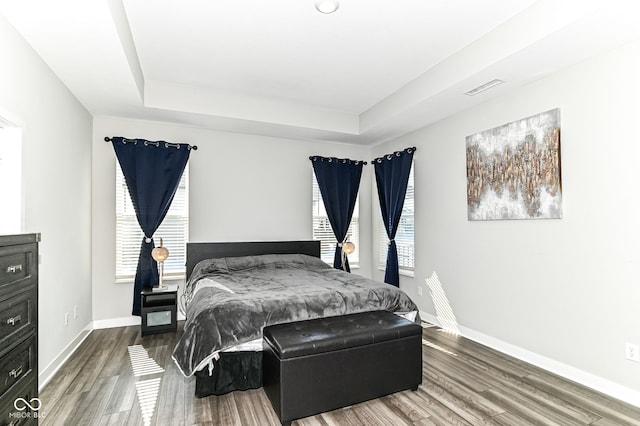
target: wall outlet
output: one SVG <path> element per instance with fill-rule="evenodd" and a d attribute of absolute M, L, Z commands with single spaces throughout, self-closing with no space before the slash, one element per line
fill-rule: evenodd
<path fill-rule="evenodd" d="M 625 345 L 625 358 L 632 361 L 639 362 L 640 362 L 640 350 L 639 345 L 626 342 Z"/>
<path fill-rule="evenodd" d="M 77 319 L 78 315 L 78 307 L 79 306 L 75 305 L 73 311 L 73 318 L 76 319 Z"/>
<path fill-rule="evenodd" d="M 69 322 L 69 314 L 67 311 L 65 314 L 64 320 L 65 326 L 68 326 Z"/>
<path fill-rule="evenodd" d="M 417 288 L 417 294 L 420 296 L 422 296 L 423 293 L 422 288 L 423 287 L 419 286 Z"/>

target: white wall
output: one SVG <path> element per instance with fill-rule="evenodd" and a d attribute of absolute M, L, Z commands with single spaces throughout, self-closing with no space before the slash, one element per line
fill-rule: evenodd
<path fill-rule="evenodd" d="M 370 149 L 356 146 L 271 138 L 249 135 L 226 133 L 175 125 L 97 116 L 94 120 L 93 141 L 93 289 L 94 321 L 130 317 L 132 298 L 132 284 L 114 284 L 115 268 L 114 250 L 115 244 L 115 157 L 111 144 L 103 142 L 104 136 L 121 136 L 188 143 L 199 147 L 190 155 L 190 241 L 245 241 L 310 239 L 312 235 L 311 226 L 311 190 L 312 168 L 308 157 L 313 154 L 370 160 Z M 371 188 L 369 167 L 364 168 L 360 197 L 361 226 L 363 230 L 370 229 Z M 370 276 L 371 243 L 368 232 L 364 232 L 361 241 L 361 269 L 355 272 Z"/>
<path fill-rule="evenodd" d="M 83 329 L 91 323 L 91 184 L 91 117 L 29 46 L 0 15 L 0 55 L 2 62 L 0 69 L 0 115 L 22 128 L 22 165 L 24 218 L 23 232 L 41 232 L 39 284 L 39 367 L 42 384 L 67 347 L 84 334 Z M 69 326 L 64 325 L 64 312 L 71 313 Z M 78 318 L 73 318 L 73 306 L 78 306 Z"/>
<path fill-rule="evenodd" d="M 416 214 L 416 261 L 415 278 L 401 277 L 401 285 L 429 315 L 437 315 L 424 280 L 435 270 L 439 275 L 459 324 L 470 332 L 513 346 L 558 366 L 574 366 L 575 374 L 640 406 L 640 364 L 624 359 L 624 342 L 640 343 L 640 196 L 638 122 L 640 118 L 640 41 L 592 59 L 394 141 L 374 148 L 374 156 L 415 144 Z M 557 107 L 561 108 L 561 144 L 564 218 L 557 220 L 467 222 L 465 144 L 466 136 Z M 425 289 L 422 297 L 417 296 L 417 285 Z M 373 276 L 382 280 L 382 273 L 375 269 Z"/>

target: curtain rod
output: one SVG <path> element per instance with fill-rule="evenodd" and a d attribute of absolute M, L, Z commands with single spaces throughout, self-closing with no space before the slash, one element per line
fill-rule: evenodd
<path fill-rule="evenodd" d="M 159 146 L 160 142 L 161 142 L 165 143 L 165 147 L 174 147 L 179 148 L 180 144 L 167 142 L 165 141 L 147 141 L 151 144 L 156 145 L 154 146 Z M 188 149 L 191 150 L 196 150 L 199 148 L 195 145 L 189 145 L 187 144 Z M 128 142 L 134 142 L 137 140 L 135 139 L 129 139 L 123 138 L 123 142 L 126 144 Z M 112 138 L 108 137 L 104 137 L 104 141 L 107 142 L 112 142 Z"/>
<path fill-rule="evenodd" d="M 359 163 L 363 163 L 363 165 L 369 164 L 365 161 L 347 159 L 332 157 L 326 157 L 315 155 L 309 157 L 309 160 L 316 161 L 319 159 L 322 161 L 327 160 L 330 162 L 335 160 L 339 162 L 345 163 L 355 163 L 357 166 Z"/>
<path fill-rule="evenodd" d="M 394 155 L 399 156 L 406 152 L 406 153 L 411 153 L 417 151 L 416 147 L 408 147 L 403 150 L 399 151 L 396 151 L 390 154 L 387 154 L 372 160 L 372 164 L 373 163 L 379 162 L 378 163 L 382 162 L 385 158 L 389 160 L 393 158 Z"/>

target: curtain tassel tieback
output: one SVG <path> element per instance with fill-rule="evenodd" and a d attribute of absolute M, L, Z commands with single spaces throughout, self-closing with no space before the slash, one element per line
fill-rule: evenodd
<path fill-rule="evenodd" d="M 387 244 L 389 246 L 391 246 L 395 241 L 394 239 L 390 239 Z"/>
<path fill-rule="evenodd" d="M 344 249 L 344 246 L 347 241 L 347 238 L 340 243 L 338 243 L 338 247 L 340 248 L 341 252 L 341 266 L 343 271 L 345 270 L 347 255 Z"/>

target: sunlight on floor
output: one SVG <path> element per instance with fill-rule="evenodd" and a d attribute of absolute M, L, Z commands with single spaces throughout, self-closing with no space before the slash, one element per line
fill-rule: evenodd
<path fill-rule="evenodd" d="M 443 331 L 453 334 L 458 335 L 460 334 L 456 318 L 443 288 L 435 271 L 433 271 L 432 276 L 426 279 L 425 280 L 430 290 L 437 316 Z"/>
<path fill-rule="evenodd" d="M 422 339 L 422 344 L 424 345 L 440 351 L 449 355 L 454 356 L 459 356 L 457 354 L 446 349 L 432 342 L 425 339 Z"/>
<path fill-rule="evenodd" d="M 155 411 L 158 396 L 160 387 L 161 378 L 154 378 L 156 379 L 145 380 L 136 382 L 136 391 L 139 402 L 144 425 L 146 426 L 151 424 L 151 420 Z"/>
<path fill-rule="evenodd" d="M 134 376 L 136 377 L 165 372 L 152 358 L 150 358 L 146 350 L 140 345 L 128 346 L 129 355 L 132 367 L 134 372 Z"/>
<path fill-rule="evenodd" d="M 150 425 L 155 411 L 161 381 L 161 377 L 145 380 L 140 380 L 135 383 L 137 395 L 144 423 L 145 426 Z M 128 347 L 129 356 L 134 376 L 138 377 L 162 373 L 166 370 L 160 367 L 154 359 L 150 357 L 146 349 L 140 345 L 134 345 Z"/>

